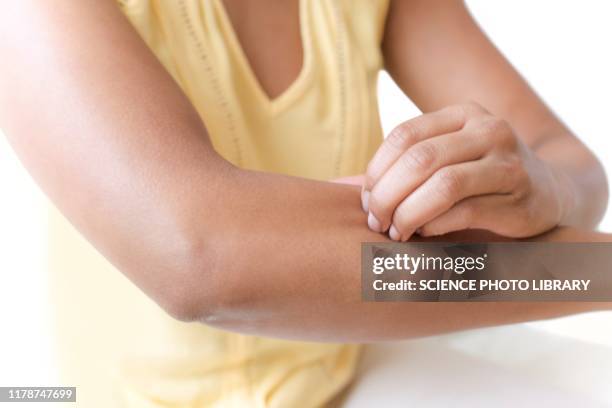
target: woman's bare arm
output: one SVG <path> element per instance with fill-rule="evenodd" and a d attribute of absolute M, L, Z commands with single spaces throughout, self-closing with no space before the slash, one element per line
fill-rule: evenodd
<path fill-rule="evenodd" d="M 0 124 L 25 166 L 61 211 L 105 257 L 173 316 L 250 333 L 325 340 L 364 340 L 402 338 L 481 326 L 550 317 L 602 307 L 589 304 L 403 304 L 363 303 L 360 299 L 360 242 L 387 240 L 381 235 L 368 230 L 355 187 L 241 170 L 229 165 L 214 152 L 202 123 L 185 97 L 110 1 L 91 0 L 46 2 L 23 0 L 6 4 L 0 16 L 0 53 L 5 58 L 0 67 Z"/>
<path fill-rule="evenodd" d="M 182 287 L 193 270 L 193 219 L 210 220 L 214 205 L 221 197 L 221 187 L 230 167 L 213 151 L 200 119 L 180 90 L 122 15 L 114 1 L 104 0 L 42 2 L 26 0 L 7 4 L 0 16 L 0 49 L 4 58 L 0 68 L 0 126 L 30 173 L 66 217 L 110 260 L 162 305 L 173 310 L 184 296 Z M 198 233 L 212 234 L 211 226 L 202 221 Z M 197 257 L 209 258 L 209 251 L 203 246 L 204 253 Z M 193 213 L 196 204 L 201 206 L 198 214 Z"/>
<path fill-rule="evenodd" d="M 475 102 L 485 107 L 493 116 L 508 122 L 516 134 L 555 175 L 563 209 L 559 224 L 589 228 L 597 225 L 605 211 L 608 195 L 606 178 L 602 167 L 596 158 L 548 108 L 481 31 L 469 13 L 463 0 L 391 0 L 383 46 L 386 66 L 396 82 L 423 112 L 432 112 L 451 105 Z"/>

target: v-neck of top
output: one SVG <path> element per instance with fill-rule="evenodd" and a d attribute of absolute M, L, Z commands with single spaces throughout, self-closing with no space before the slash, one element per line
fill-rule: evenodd
<path fill-rule="evenodd" d="M 299 11 L 300 37 L 303 51 L 302 61 L 302 65 L 296 78 L 278 95 L 271 98 L 263 88 L 248 59 L 232 23 L 228 13 L 222 0 L 213 0 L 217 7 L 220 18 L 220 23 L 224 26 L 225 38 L 227 44 L 234 52 L 238 63 L 244 71 L 253 91 L 263 104 L 275 112 L 281 110 L 297 97 L 303 89 L 307 82 L 311 68 L 311 53 L 310 34 L 308 31 L 308 23 L 304 21 L 307 16 L 305 9 L 305 2 L 308 0 L 299 0 Z"/>

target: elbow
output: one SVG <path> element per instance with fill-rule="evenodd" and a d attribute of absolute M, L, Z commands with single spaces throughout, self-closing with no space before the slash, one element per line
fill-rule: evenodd
<path fill-rule="evenodd" d="M 198 321 L 207 315 L 209 308 L 206 303 L 199 299 L 195 299 L 190 288 L 180 283 L 174 285 L 170 294 L 167 294 L 157 302 L 161 308 L 173 319 L 183 322 L 191 322 Z"/>
<path fill-rule="evenodd" d="M 168 277 L 158 292 L 157 303 L 168 315 L 177 320 L 185 322 L 206 321 L 213 320 L 226 300 L 224 288 L 226 284 L 219 276 L 218 255 L 213 245 L 189 242 L 184 251 L 176 257 L 171 273 L 167 273 Z"/>
<path fill-rule="evenodd" d="M 256 327 L 261 319 L 265 320 L 271 311 L 268 304 L 261 299 L 264 293 L 255 278 L 251 280 L 244 279 L 245 275 L 254 276 L 252 269 L 245 265 L 244 251 L 229 251 L 219 247 L 227 247 L 227 243 L 222 239 L 217 239 L 208 246 L 195 246 L 184 258 L 184 267 L 178 272 L 176 281 L 166 293 L 162 307 L 172 318 L 184 322 L 196 322 L 220 329 L 236 331 L 249 331 Z"/>

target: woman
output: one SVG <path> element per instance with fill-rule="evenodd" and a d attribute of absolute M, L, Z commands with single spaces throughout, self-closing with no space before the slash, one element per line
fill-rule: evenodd
<path fill-rule="evenodd" d="M 560 225 L 593 227 L 605 210 L 607 195 L 604 173 L 596 159 L 544 105 L 481 33 L 461 1 L 374 0 L 235 0 L 119 1 L 127 21 L 112 1 L 44 2 L 25 0 L 7 5 L 0 18 L 0 48 L 7 62 L 0 69 L 0 123 L 21 159 L 57 207 L 96 249 L 138 287 L 139 291 L 116 273 L 55 214 L 51 217 L 51 262 L 64 381 L 79 388 L 79 401 L 87 406 L 319 406 L 327 403 L 350 382 L 360 349 L 356 344 L 298 342 L 251 335 L 307 340 L 351 342 L 407 338 L 468 328 L 550 317 L 605 307 L 597 304 L 481 304 L 365 303 L 360 301 L 359 242 L 409 239 L 417 230 L 424 236 L 481 227 L 511 237 L 529 237 Z M 400 87 L 427 114 L 399 126 L 383 145 L 376 100 L 376 76 L 383 63 Z M 597 234 L 557 229 L 539 239 L 607 239 Z M 371 158 L 360 198 L 359 188 L 326 181 L 364 172 Z"/>

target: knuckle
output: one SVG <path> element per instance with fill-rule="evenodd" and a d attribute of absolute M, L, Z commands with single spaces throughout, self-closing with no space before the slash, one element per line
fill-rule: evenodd
<path fill-rule="evenodd" d="M 496 146 L 506 148 L 512 148 L 516 147 L 516 138 L 515 138 L 511 127 L 508 121 L 495 117 L 488 117 L 481 122 L 479 127 L 481 132 L 488 137 L 491 138 Z"/>
<path fill-rule="evenodd" d="M 436 185 L 438 193 L 448 200 L 454 200 L 459 194 L 462 186 L 462 182 L 461 177 L 458 171 L 454 169 L 450 168 L 444 168 L 436 173 Z"/>
<path fill-rule="evenodd" d="M 515 189 L 514 190 L 518 200 L 523 201 L 527 199 L 531 194 L 534 188 L 533 183 L 525 169 L 522 169 L 517 172 L 516 179 Z"/>
<path fill-rule="evenodd" d="M 499 119 L 492 116 L 482 117 L 478 125 L 481 132 L 494 136 L 499 134 L 501 130 L 501 124 Z"/>
<path fill-rule="evenodd" d="M 513 156 L 500 161 L 500 172 L 502 179 L 503 184 L 510 190 L 513 190 L 525 183 L 524 182 L 527 174 L 522 162 L 519 158 Z"/>
<path fill-rule="evenodd" d="M 488 113 L 480 104 L 474 101 L 468 101 L 468 102 L 457 105 L 458 109 L 462 112 L 465 117 L 468 118 Z"/>
<path fill-rule="evenodd" d="M 387 138 L 389 144 L 393 147 L 397 149 L 404 149 L 412 144 L 417 141 L 420 133 L 419 127 L 412 121 L 407 121 L 394 128 L 391 132 Z"/>
<path fill-rule="evenodd" d="M 401 161 L 406 170 L 421 172 L 430 169 L 433 165 L 437 156 L 437 150 L 433 144 L 429 142 L 422 142 L 410 149 L 402 156 Z"/>
<path fill-rule="evenodd" d="M 529 200 L 531 187 L 531 183 L 527 181 L 514 188 L 509 195 L 510 201 L 510 205 L 513 209 L 514 213 L 521 219 L 526 219 L 530 212 L 529 207 Z"/>
<path fill-rule="evenodd" d="M 497 156 L 493 156 L 497 161 L 495 164 L 495 170 L 501 181 L 503 186 L 514 186 L 517 180 L 517 170 L 519 166 L 514 157 L 502 158 Z"/>

